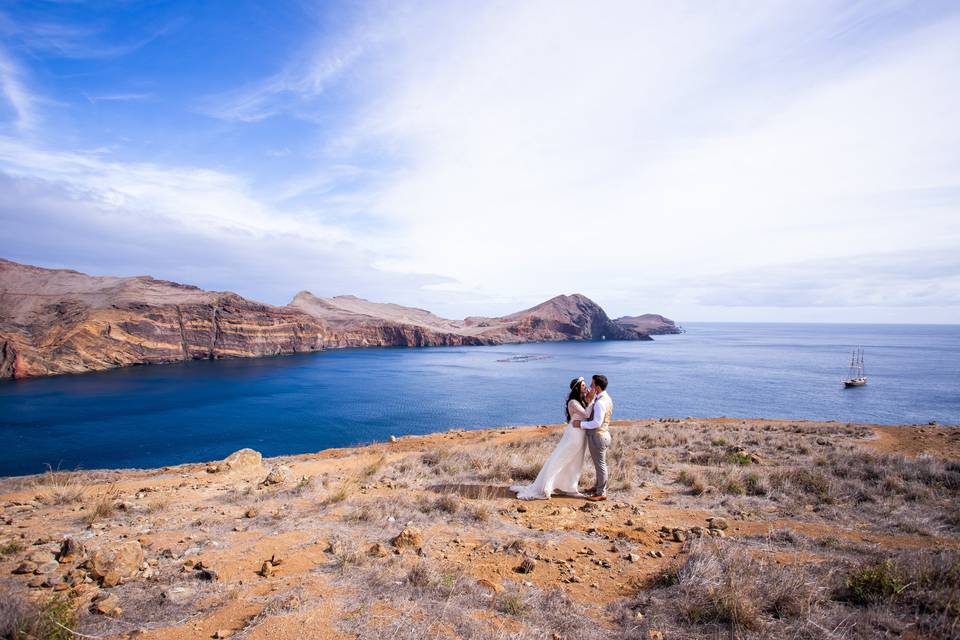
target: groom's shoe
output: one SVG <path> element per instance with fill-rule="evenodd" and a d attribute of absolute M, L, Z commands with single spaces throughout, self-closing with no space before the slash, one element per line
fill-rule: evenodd
<path fill-rule="evenodd" d="M 587 500 L 595 502 L 599 501 L 603 501 L 607 500 L 607 496 L 605 495 L 602 494 L 598 495 L 592 495 L 587 497 Z"/>

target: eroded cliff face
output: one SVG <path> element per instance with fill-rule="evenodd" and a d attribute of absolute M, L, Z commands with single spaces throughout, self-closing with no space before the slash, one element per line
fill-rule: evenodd
<path fill-rule="evenodd" d="M 679 334 L 685 331 L 674 322 L 675 321 L 658 314 L 645 314 L 638 316 L 625 316 L 615 319 L 613 322 L 624 329 L 644 335 L 648 336 L 655 335 L 660 335 Z"/>
<path fill-rule="evenodd" d="M 543 341 L 616 339 L 621 340 L 650 339 L 648 335 L 610 320 L 598 305 L 582 295 L 559 296 L 533 308 L 499 318 L 470 318 L 460 321 L 441 318 L 425 310 L 366 301 L 349 295 L 323 299 L 301 291 L 288 306 L 279 307 L 255 302 L 229 292 L 209 292 L 194 287 L 143 276 L 129 278 L 95 277 L 68 270 L 51 270 L 0 260 L 0 379 L 95 371 L 124 366 L 204 359 L 265 356 L 336 348 L 395 346 L 416 347 L 482 345 Z"/>

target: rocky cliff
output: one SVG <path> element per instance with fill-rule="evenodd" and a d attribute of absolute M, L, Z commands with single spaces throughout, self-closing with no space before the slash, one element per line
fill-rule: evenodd
<path fill-rule="evenodd" d="M 560 296 L 526 310 L 503 317 L 448 320 L 421 309 L 366 301 L 352 296 L 322 298 L 301 291 L 289 305 L 279 307 L 252 301 L 230 292 L 212 292 L 147 276 L 129 277 L 95 277 L 74 271 L 39 268 L 0 259 L 0 379 L 94 371 L 129 365 L 234 357 L 251 357 L 349 347 L 392 346 L 455 346 L 547 341 L 616 339 L 621 340 L 651 339 L 643 330 L 612 321 L 598 305 L 582 295 Z"/>
<path fill-rule="evenodd" d="M 624 329 L 638 333 L 646 336 L 655 335 L 678 334 L 685 332 L 682 328 L 675 324 L 675 322 L 661 315 L 655 314 L 644 314 L 639 316 L 625 316 L 615 319 L 613 322 Z"/>

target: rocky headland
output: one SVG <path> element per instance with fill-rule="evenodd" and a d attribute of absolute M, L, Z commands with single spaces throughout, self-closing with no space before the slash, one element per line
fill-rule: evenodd
<path fill-rule="evenodd" d="M 960 429 L 934 426 L 886 426 L 770 420 L 666 419 L 615 422 L 610 500 L 600 504 L 560 496 L 548 501 L 519 502 L 505 488 L 532 479 L 560 436 L 559 426 L 463 431 L 392 439 L 381 444 L 269 459 L 248 448 L 216 461 L 149 470 L 61 472 L 0 480 L 0 637 L 45 638 L 77 637 L 162 639 L 227 638 L 273 639 L 488 638 L 585 640 L 759 638 L 956 638 L 960 616 Z M 581 488 L 592 483 L 592 465 L 586 464 Z"/>
<path fill-rule="evenodd" d="M 297 294 L 288 306 L 275 306 L 252 301 L 230 292 L 215 292 L 147 276 L 131 277 L 91 276 L 70 270 L 40 268 L 0 259 L 0 379 L 86 372 L 139 364 L 165 363 L 188 360 L 264 356 L 349 347 L 407 346 L 412 347 L 474 345 L 573 340 L 649 340 L 652 334 L 679 332 L 673 322 L 659 315 L 611 320 L 599 305 L 580 294 L 558 296 L 532 308 L 502 317 L 472 317 L 461 320 L 444 319 L 425 310 L 343 296 L 322 298 L 305 291 Z"/>

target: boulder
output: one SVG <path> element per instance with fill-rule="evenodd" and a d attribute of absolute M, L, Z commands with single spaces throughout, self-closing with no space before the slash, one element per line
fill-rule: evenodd
<path fill-rule="evenodd" d="M 290 480 L 292 476 L 291 470 L 287 466 L 279 465 L 272 468 L 263 482 L 264 485 L 269 485 L 284 484 Z"/>
<path fill-rule="evenodd" d="M 34 564 L 41 565 L 55 559 L 52 553 L 42 550 L 36 550 L 28 555 L 27 560 L 34 563 Z"/>
<path fill-rule="evenodd" d="M 74 562 L 85 554 L 85 550 L 82 544 L 76 540 L 68 537 L 62 541 L 58 555 L 59 562 L 64 563 Z"/>
<path fill-rule="evenodd" d="M 123 612 L 119 607 L 119 601 L 116 595 L 110 594 L 99 594 L 92 602 L 89 610 L 92 613 L 117 617 Z"/>
<path fill-rule="evenodd" d="M 256 468 L 261 466 L 262 462 L 262 454 L 250 448 L 243 448 L 229 455 L 224 461 L 224 465 L 229 469 L 233 469 Z"/>
<path fill-rule="evenodd" d="M 144 560 L 143 549 L 138 541 L 125 541 L 120 543 L 103 545 L 91 553 L 88 563 L 91 576 L 96 579 L 100 579 L 104 586 L 114 586 L 125 580 L 135 578 Z"/>
<path fill-rule="evenodd" d="M 721 517 L 712 517 L 708 518 L 709 528 L 716 530 L 726 530 L 729 526 L 728 522 L 725 518 Z"/>
<path fill-rule="evenodd" d="M 423 543 L 423 539 L 421 531 L 416 528 L 407 526 L 391 541 L 393 546 L 399 549 L 410 548 L 419 548 Z"/>
<path fill-rule="evenodd" d="M 37 564 L 28 560 L 26 560 L 19 563 L 16 568 L 13 569 L 12 573 L 19 575 L 24 575 L 33 573 L 37 567 Z"/>
<path fill-rule="evenodd" d="M 190 602 L 196 594 L 196 590 L 190 587 L 182 586 L 175 586 L 161 591 L 161 598 L 162 602 L 177 605 L 184 604 Z"/>
<path fill-rule="evenodd" d="M 60 566 L 57 561 L 52 559 L 36 567 L 35 572 L 38 575 L 46 575 L 54 573 L 58 571 Z"/>
<path fill-rule="evenodd" d="M 518 566 L 514 568 L 515 572 L 523 574 L 527 574 L 531 573 L 535 570 L 536 566 L 536 561 L 531 558 L 524 558 Z"/>

